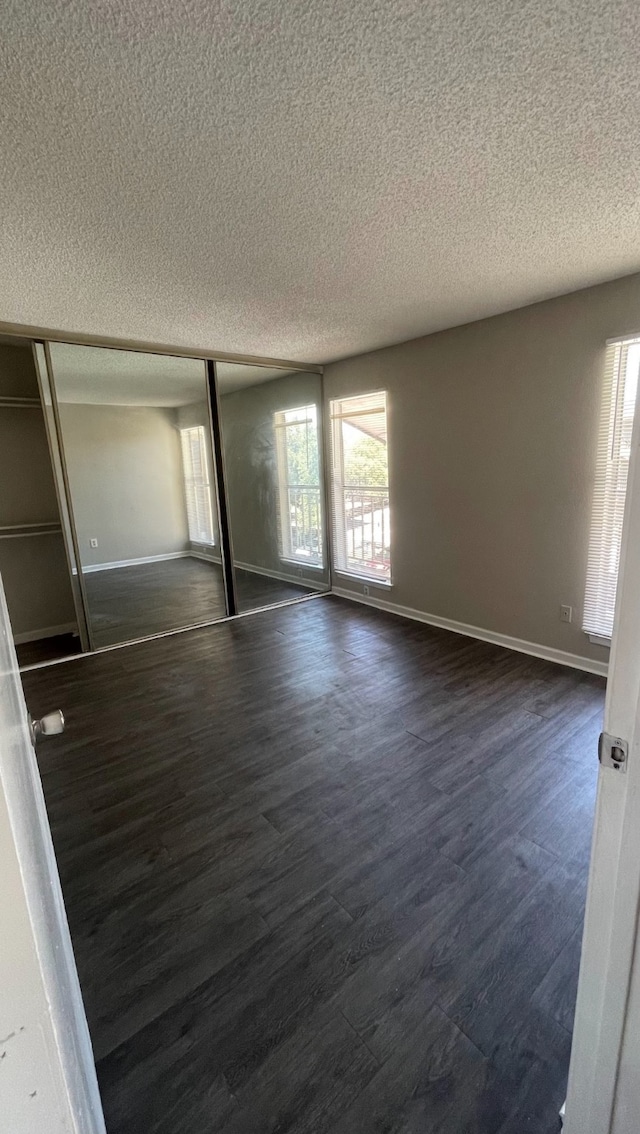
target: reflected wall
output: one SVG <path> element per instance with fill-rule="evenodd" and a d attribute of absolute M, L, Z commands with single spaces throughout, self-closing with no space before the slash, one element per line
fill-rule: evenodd
<path fill-rule="evenodd" d="M 236 364 L 216 363 L 216 367 L 227 498 L 233 554 L 237 607 L 242 612 L 329 589 L 329 578 L 323 490 L 322 395 L 321 377 L 315 374 Z"/>

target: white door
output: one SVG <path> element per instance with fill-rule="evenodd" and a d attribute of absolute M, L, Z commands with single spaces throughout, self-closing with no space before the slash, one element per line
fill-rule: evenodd
<path fill-rule="evenodd" d="M 640 943 L 638 936 L 638 914 L 640 889 L 640 412 L 636 412 L 628 484 L 615 622 L 605 708 L 605 732 L 629 741 L 628 770 L 600 769 L 592 855 L 565 1122 L 565 1134 L 638 1134 L 640 1123 Z"/>
<path fill-rule="evenodd" d="M 15 1134 L 105 1134 L 89 1035 L 74 961 L 47 817 L 2 585 L 0 579 L 0 1112 L 2 1129 Z"/>

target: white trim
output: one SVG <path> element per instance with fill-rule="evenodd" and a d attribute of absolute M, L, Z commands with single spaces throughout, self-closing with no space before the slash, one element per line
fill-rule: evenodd
<path fill-rule="evenodd" d="M 626 775 L 601 767 L 599 774 L 584 930 L 567 1095 L 566 1134 L 603 1134 L 612 1130 L 621 1131 L 630 1081 L 627 1042 L 630 1038 L 628 1010 L 633 1004 L 632 970 L 638 959 L 638 910 L 640 902 L 640 655 L 638 649 L 640 634 L 640 414 L 636 413 L 633 429 L 614 618 L 610 670 L 604 713 L 604 731 L 629 741 L 629 754 Z M 633 1130 L 638 1124 L 630 1118 L 624 1129 Z"/>
<path fill-rule="evenodd" d="M 637 332 L 619 336 L 615 336 L 606 340 L 604 344 L 608 346 L 612 344 L 636 342 L 640 341 L 640 332 Z"/>
<path fill-rule="evenodd" d="M 324 565 L 320 563 L 313 563 L 284 556 L 280 556 L 280 562 L 286 564 L 297 567 L 301 567 L 305 570 L 314 571 L 324 571 L 325 569 Z"/>
<path fill-rule="evenodd" d="M 22 883 L 22 894 L 42 984 L 42 997 L 47 1006 L 48 1021 L 38 1007 L 40 998 L 34 986 L 24 990 L 24 998 L 39 1014 L 40 1037 L 26 1037 L 26 1049 L 31 1055 L 49 1046 L 47 1067 L 43 1067 L 39 1054 L 28 1069 L 34 1085 L 47 1072 L 46 1094 L 60 1099 L 49 1128 L 76 1134 L 106 1134 L 91 1043 L 76 967 L 37 761 L 29 737 L 27 708 L 11 637 L 10 623 L 3 590 L 0 582 L 0 646 L 3 670 L 0 759 L 0 792 L 9 822 L 10 834 Z M 34 1128 L 27 1115 L 28 1105 L 26 1098 L 19 1112 L 10 1104 L 14 1121 L 8 1116 L 8 1128 L 14 1129 L 16 1117 L 21 1131 Z"/>
<path fill-rule="evenodd" d="M 155 562 L 165 561 L 187 557 L 193 554 L 189 551 L 179 551 L 177 552 L 167 553 L 118 561 L 113 561 L 101 564 L 83 565 L 82 567 L 83 573 L 89 573 L 145 564 Z"/>
<path fill-rule="evenodd" d="M 43 639 L 72 633 L 77 634 L 79 629 L 74 621 L 70 623 L 14 634 L 14 643 L 18 645 Z"/>
<path fill-rule="evenodd" d="M 299 585 L 305 585 L 314 590 L 321 592 L 328 591 L 328 583 L 320 584 L 302 575 L 293 575 L 275 570 L 263 568 L 235 560 L 234 566 L 239 569 L 255 574 Z"/>
<path fill-rule="evenodd" d="M 209 555 L 202 551 L 192 549 L 187 554 L 191 557 L 219 566 L 221 566 L 221 558 L 218 552 L 214 554 Z"/>
<path fill-rule="evenodd" d="M 600 635 L 586 632 L 591 643 L 597 645 L 610 649 L 611 647 L 611 638 Z"/>
<path fill-rule="evenodd" d="M 393 583 L 391 579 L 385 579 L 377 575 L 369 575 L 348 571 L 342 568 L 334 568 L 334 574 L 369 586 L 373 585 L 390 591 L 393 587 Z"/>
<path fill-rule="evenodd" d="M 484 641 L 573 668 L 603 676 L 607 675 L 609 664 L 585 657 L 474 626 L 400 605 L 374 596 L 365 596 L 340 587 L 333 587 L 332 593 L 340 597 L 371 606 L 414 620 Z"/>

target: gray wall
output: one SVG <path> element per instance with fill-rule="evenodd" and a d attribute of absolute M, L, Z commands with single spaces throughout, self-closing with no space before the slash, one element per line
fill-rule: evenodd
<path fill-rule="evenodd" d="M 62 404 L 59 409 L 75 519 L 83 566 L 136 559 L 188 550 L 188 534 L 179 433 L 175 410 L 151 407 Z M 98 549 L 91 549 L 89 540 L 98 538 Z"/>
<path fill-rule="evenodd" d="M 75 626 L 75 614 L 62 533 L 0 540 L 0 573 L 3 579 L 14 635 L 19 638 L 38 635 L 40 631 Z M 0 406 L 0 525 L 59 521 L 59 514 L 42 410 L 38 407 L 25 409 Z M 30 346 L 21 347 L 0 345 L 0 396 L 38 397 L 37 380 Z"/>
<path fill-rule="evenodd" d="M 326 399 L 384 388 L 389 392 L 389 452 L 393 542 L 392 551 L 393 587 L 389 593 L 372 585 L 372 593 L 403 606 L 599 660 L 607 660 L 609 651 L 589 643 L 581 624 L 605 344 L 607 338 L 640 331 L 640 274 L 519 310 L 330 365 L 324 375 Z M 560 604 L 573 606 L 573 624 L 559 621 Z M 361 593 L 363 585 L 340 576 L 336 584 Z"/>
<path fill-rule="evenodd" d="M 278 531 L 279 508 L 274 425 L 274 412 L 312 404 L 317 404 L 319 420 L 321 415 L 321 382 L 318 375 L 305 373 L 289 375 L 223 395 L 220 399 L 220 413 L 224 448 L 226 480 L 234 558 L 239 563 L 295 577 L 298 569 L 282 562 L 279 552 Z M 329 578 L 326 571 L 301 568 L 303 578 L 319 584 Z"/>

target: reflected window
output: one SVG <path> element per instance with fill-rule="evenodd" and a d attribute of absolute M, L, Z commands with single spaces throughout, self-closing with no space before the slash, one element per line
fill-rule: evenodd
<path fill-rule="evenodd" d="M 318 445 L 317 411 L 315 405 L 275 412 L 274 418 L 279 497 L 279 549 L 282 560 L 313 565 L 323 565 L 320 472 Z"/>
<path fill-rule="evenodd" d="M 210 545 L 214 544 L 214 531 L 211 501 L 211 490 L 206 449 L 205 432 L 203 425 L 180 429 L 189 538 L 191 542 Z"/>

